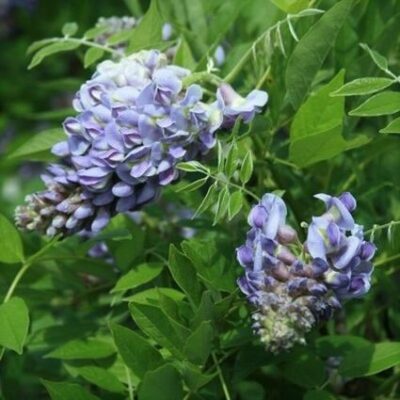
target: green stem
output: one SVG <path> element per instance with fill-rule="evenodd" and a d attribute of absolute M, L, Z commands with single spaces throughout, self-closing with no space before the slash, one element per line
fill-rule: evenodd
<path fill-rule="evenodd" d="M 20 281 L 29 268 L 40 255 L 47 251 L 60 237 L 56 237 L 47 243 L 43 248 L 33 255 L 23 263 L 20 269 L 13 280 L 5 296 L 2 304 L 6 303 L 10 300 L 14 293 Z M 0 361 L 1 361 L 5 351 L 5 348 L 3 347 L 0 352 Z"/>
<path fill-rule="evenodd" d="M 128 390 L 129 396 L 129 400 L 134 400 L 134 391 L 130 374 L 128 367 L 125 366 L 125 369 L 127 378 Z"/>
<path fill-rule="evenodd" d="M 391 227 L 391 226 L 400 225 L 400 220 L 398 221 L 392 221 L 388 223 L 381 225 L 374 225 L 373 228 L 370 229 L 364 232 L 365 236 L 366 235 L 370 234 L 379 230 L 382 230 Z"/>
<path fill-rule="evenodd" d="M 3 304 L 9 301 L 13 294 L 18 284 L 22 278 L 23 276 L 32 264 L 29 260 L 27 262 L 23 264 L 21 268 L 16 275 L 9 288 L 5 297 L 3 301 Z"/>
<path fill-rule="evenodd" d="M 395 255 L 382 260 L 378 261 L 375 263 L 374 264 L 375 267 L 379 267 L 390 262 L 394 261 L 398 259 L 400 259 L 400 254 L 397 254 Z"/>
<path fill-rule="evenodd" d="M 226 184 L 232 187 L 242 191 L 250 196 L 255 200 L 258 202 L 260 201 L 260 198 L 255 194 L 247 189 L 243 186 L 239 185 L 229 181 L 229 180 L 222 179 L 217 176 L 216 176 L 209 174 L 208 175 L 208 176 L 218 182 L 223 183 L 221 184 Z"/>
<path fill-rule="evenodd" d="M 258 82 L 256 86 L 256 89 L 260 89 L 266 81 L 268 78 L 271 71 L 271 67 L 269 66 L 264 73 Z"/>
<path fill-rule="evenodd" d="M 212 84 L 216 86 L 219 86 L 223 81 L 221 78 L 214 74 L 208 73 L 210 72 L 202 71 L 204 72 L 200 72 L 194 73 L 183 79 L 183 87 L 187 87 L 194 83 L 199 82 L 207 82 Z"/>
<path fill-rule="evenodd" d="M 9 288 L 3 301 L 3 305 L 9 301 L 13 294 L 19 282 L 25 273 L 29 268 L 31 264 L 31 262 L 27 261 L 27 262 L 23 264 L 21 268 L 18 272 L 11 284 Z M 5 352 L 5 348 L 3 347 L 0 352 L 0 361 L 1 361 Z"/>
<path fill-rule="evenodd" d="M 268 30 L 262 33 L 253 43 L 229 74 L 227 74 L 223 80 L 228 83 L 234 80 L 241 70 L 248 62 L 248 61 L 251 57 L 253 52 L 253 48 L 257 46 L 258 44 L 264 37 L 269 31 L 269 28 Z"/>
<path fill-rule="evenodd" d="M 106 52 L 110 53 L 119 57 L 123 56 L 122 55 L 119 51 L 115 50 L 110 47 L 91 41 L 88 40 L 84 38 L 81 39 L 69 37 L 68 36 L 66 37 L 49 39 L 49 43 L 53 43 L 67 41 L 90 47 L 92 47 L 100 49 Z"/>
<path fill-rule="evenodd" d="M 221 384 L 224 394 L 226 400 L 231 400 L 230 394 L 225 381 L 222 371 L 218 362 L 218 360 L 214 352 L 213 351 L 212 356 L 213 360 L 215 364 L 218 374 Z"/>
<path fill-rule="evenodd" d="M 289 21 L 295 19 L 305 17 L 305 15 L 293 14 L 289 14 L 286 18 L 277 22 L 277 23 L 266 30 L 254 41 L 250 47 L 232 70 L 227 74 L 223 80 L 228 83 L 234 80 L 240 72 L 243 67 L 247 65 L 248 62 L 251 57 L 256 46 L 265 39 L 267 35 L 276 29 L 280 29 L 280 26 Z"/>

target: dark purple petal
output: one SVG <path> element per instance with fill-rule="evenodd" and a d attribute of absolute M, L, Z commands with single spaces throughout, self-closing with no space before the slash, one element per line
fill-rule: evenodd
<path fill-rule="evenodd" d="M 347 209 L 351 212 L 355 210 L 357 206 L 357 204 L 356 200 L 350 192 L 344 192 L 339 196 L 339 200 L 344 204 Z"/>
<path fill-rule="evenodd" d="M 94 232 L 98 232 L 104 228 L 108 223 L 110 219 L 110 215 L 108 211 L 104 208 L 100 208 L 96 215 L 96 216 L 91 225 L 91 230 Z"/>

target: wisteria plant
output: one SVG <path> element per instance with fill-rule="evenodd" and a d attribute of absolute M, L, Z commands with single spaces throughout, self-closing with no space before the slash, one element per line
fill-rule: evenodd
<path fill-rule="evenodd" d="M 0 117 L 0 254 L 2 302 L 0 306 L 0 399 L 123 400 L 395 399 L 400 397 L 399 218 L 400 123 L 395 114 L 400 111 L 399 2 L 372 0 L 127 0 L 123 2 L 64 2 L 56 19 L 56 1 L 7 1 L 0 8 L 3 55 L 26 48 L 31 62 L 21 56 L 9 61 L 0 94 L 6 109 Z M 42 37 L 61 28 L 61 34 L 47 39 Z"/>

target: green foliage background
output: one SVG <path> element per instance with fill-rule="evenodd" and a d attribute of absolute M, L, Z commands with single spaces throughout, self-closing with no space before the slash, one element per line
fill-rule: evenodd
<path fill-rule="evenodd" d="M 1 19 L 0 154 L 0 290 L 1 399 L 11 399 L 165 399 L 392 399 L 400 398 L 399 230 L 400 206 L 399 77 L 400 2 L 393 0 L 170 0 L 154 1 L 140 28 L 131 33 L 129 51 L 160 46 L 160 29 L 164 21 L 172 22 L 180 46 L 175 62 L 199 72 L 206 70 L 208 59 L 220 43 L 225 47 L 226 61 L 215 74 L 230 81 L 244 94 L 257 87 L 269 92 L 268 108 L 249 126 L 237 124 L 232 133 L 220 133 L 218 148 L 205 161 L 180 165 L 185 174 L 181 182 L 165 190 L 160 201 L 146 208 L 139 224 L 118 215 L 100 236 L 88 242 L 72 237 L 60 242 L 17 232 L 12 224 L 13 212 L 27 194 L 43 188 L 39 176 L 45 162 L 51 161 L 50 146 L 60 139 L 61 120 L 72 113 L 71 96 L 92 73 L 85 45 L 70 51 L 65 40 L 59 49 L 66 52 L 44 58 L 47 50 L 32 58 L 42 65 L 28 71 L 27 48 L 33 41 L 62 36 L 61 27 L 72 20 L 79 25 L 78 39 L 102 16 L 143 15 L 149 7 L 148 1 L 40 0 L 33 12 L 17 6 Z M 298 227 L 318 212 L 313 194 L 320 192 L 335 194 L 349 190 L 358 198 L 357 217 L 378 245 L 372 289 L 365 299 L 348 303 L 333 320 L 310 333 L 307 345 L 277 356 L 267 353 L 250 329 L 250 309 L 236 287 L 236 279 L 242 272 L 235 259 L 235 248 L 245 240 L 247 214 L 255 199 L 270 190 L 282 193 L 290 209 L 291 222 Z M 106 241 L 115 263 L 87 257 L 87 250 L 98 241 Z M 200 211 L 195 219 L 175 218 L 181 208 Z M 195 229 L 195 238 L 183 239 L 181 229 Z"/>

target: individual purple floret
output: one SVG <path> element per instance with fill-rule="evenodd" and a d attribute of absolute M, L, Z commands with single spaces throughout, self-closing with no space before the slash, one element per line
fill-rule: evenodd
<path fill-rule="evenodd" d="M 185 87 L 184 81 L 190 74 L 189 70 L 168 64 L 166 56 L 156 50 L 139 52 L 117 62 L 105 61 L 99 64 L 91 80 L 82 85 L 73 102 L 77 115 L 64 120 L 64 128 L 67 138 L 53 147 L 53 153 L 63 159 L 67 167 L 60 165 L 51 166 L 44 181 L 48 190 L 28 198 L 28 205 L 18 208 L 17 223 L 21 228 L 41 231 L 51 235 L 60 233 L 65 235 L 86 230 L 96 232 L 103 228 L 115 213 L 134 211 L 155 199 L 161 187 L 166 186 L 178 178 L 177 163 L 195 159 L 209 151 L 216 144 L 215 131 L 222 126 L 224 114 L 217 101 L 209 104 L 202 101 L 203 89 L 195 84 Z M 57 193 L 50 201 L 57 202 L 60 198 L 59 193 L 73 193 L 74 206 L 65 201 L 53 208 L 52 214 L 36 215 L 41 203 L 46 205 L 51 192 Z"/>
<path fill-rule="evenodd" d="M 345 193 L 338 197 L 323 195 L 315 196 L 325 202 L 327 210 L 322 216 L 313 218 L 308 230 L 307 242 L 303 244 L 299 241 L 295 230 L 285 223 L 287 211 L 285 204 L 281 198 L 273 194 L 265 194 L 260 203 L 253 207 L 247 219 L 251 228 L 247 235 L 246 243 L 237 249 L 237 259 L 246 272 L 238 281 L 239 287 L 256 310 L 253 315 L 254 327 L 269 351 L 276 353 L 290 348 L 297 343 L 304 344 L 306 333 L 319 321 L 329 319 L 334 311 L 339 308 L 344 299 L 363 296 L 369 289 L 372 269 L 371 261 L 376 247 L 363 239 L 361 227 L 355 224 L 351 212 L 356 208 L 356 201 L 350 193 Z"/>
<path fill-rule="evenodd" d="M 362 227 L 355 223 L 351 213 L 356 207 L 356 201 L 352 195 L 347 192 L 338 197 L 321 194 L 315 196 L 325 203 L 327 210 L 322 216 L 313 218 L 308 230 L 307 241 L 307 248 L 312 258 L 318 258 L 328 262 L 330 266 L 330 270 L 325 275 L 326 284 L 333 290 L 340 299 L 360 297 L 370 289 L 370 279 L 373 267 L 370 261 L 373 257 L 376 249 L 374 244 L 364 241 Z"/>
<path fill-rule="evenodd" d="M 233 126 L 237 118 L 241 117 L 245 123 L 249 123 L 254 117 L 268 101 L 268 96 L 265 91 L 257 90 L 251 91 L 245 98 L 241 96 L 227 83 L 220 84 L 217 95 L 219 106 L 223 111 L 224 117 L 223 127 L 229 128 Z"/>

